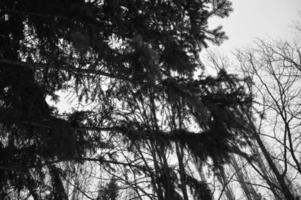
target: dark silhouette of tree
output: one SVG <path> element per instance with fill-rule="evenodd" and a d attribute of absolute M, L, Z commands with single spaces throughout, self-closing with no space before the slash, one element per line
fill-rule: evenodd
<path fill-rule="evenodd" d="M 116 189 L 119 183 L 133 188 L 140 199 L 146 197 L 152 199 L 188 199 L 191 195 L 198 199 L 212 199 L 212 194 L 208 185 L 196 177 L 188 170 L 191 157 L 198 160 L 200 164 L 210 160 L 214 170 L 229 160 L 231 154 L 246 155 L 240 149 L 249 139 L 247 135 L 247 115 L 251 100 L 241 80 L 223 70 L 215 77 L 201 75 L 194 77 L 196 71 L 204 71 L 198 53 L 211 42 L 219 44 L 226 37 L 219 27 L 210 31 L 207 20 L 212 16 L 227 17 L 231 9 L 231 4 L 228 0 L 196 1 L 192 0 L 146 1 L 125 1 L 119 0 L 91 1 L 75 0 L 53 1 L 17 0 L 11 1 L 5 0 L 0 2 L 0 109 L 1 141 L 0 152 L 1 198 L 8 198 L 18 194 L 20 198 L 47 199 L 68 199 L 69 193 L 66 189 L 65 184 L 69 177 L 65 173 L 74 171 L 67 163 L 85 164 L 91 162 L 105 170 L 115 179 L 107 186 Z M 70 113 L 60 114 L 57 109 L 48 104 L 46 97 L 59 102 L 58 90 L 66 90 L 77 95 L 79 104 L 91 103 L 85 110 L 75 110 Z M 177 166 L 172 164 L 168 156 L 172 153 L 176 149 Z M 97 198 L 97 194 L 89 194 L 79 189 L 86 198 Z M 147 179 L 143 184 L 137 181 L 142 175 Z M 117 198 L 113 191 L 111 199 Z"/>

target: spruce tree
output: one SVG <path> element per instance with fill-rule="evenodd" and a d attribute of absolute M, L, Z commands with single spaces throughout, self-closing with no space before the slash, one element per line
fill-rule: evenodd
<path fill-rule="evenodd" d="M 227 0 L 165 0 L 146 0 L 142 1 L 106 0 L 101 1 L 65 0 L 40 1 L 34 0 L 2 0 L 0 4 L 0 116 L 1 132 L 0 154 L 1 198 L 9 197 L 11 191 L 17 194 L 27 194 L 35 199 L 67 199 L 68 193 L 63 186 L 67 168 L 64 163 L 71 162 L 83 164 L 86 160 L 94 161 L 113 171 L 112 166 L 117 165 L 131 168 L 133 176 L 142 174 L 148 178 L 153 199 L 186 199 L 193 194 L 196 199 L 211 199 L 212 195 L 207 184 L 190 175 L 184 162 L 192 155 L 201 165 L 210 158 L 215 168 L 226 162 L 232 153 L 244 155 L 239 149 L 245 142 L 247 125 L 244 114 L 250 108 L 250 97 L 239 79 L 222 71 L 215 77 L 201 75 L 195 78 L 195 72 L 203 71 L 204 67 L 199 59 L 199 52 L 210 43 L 220 44 L 226 37 L 220 27 L 211 30 L 208 26 L 208 19 L 213 16 L 226 17 L 231 10 L 231 3 Z M 60 89 L 76 94 L 78 103 L 93 103 L 84 110 L 77 110 L 63 115 L 46 101 L 49 96 L 54 101 L 59 101 L 57 93 Z M 102 149 L 120 149 L 116 144 L 116 140 L 127 149 L 128 154 L 135 156 L 140 155 L 140 164 L 119 161 L 113 154 L 94 157 Z M 176 148 L 179 169 L 172 166 L 167 156 Z M 144 151 L 149 152 L 152 161 L 148 163 Z"/>

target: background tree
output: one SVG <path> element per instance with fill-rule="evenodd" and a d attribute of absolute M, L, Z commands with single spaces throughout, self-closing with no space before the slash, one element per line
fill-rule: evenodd
<path fill-rule="evenodd" d="M 262 40 L 258 40 L 253 48 L 242 50 L 237 50 L 233 59 L 228 62 L 222 57 L 211 55 L 209 60 L 211 64 L 217 69 L 229 68 L 235 66 L 237 70 L 241 70 L 243 76 L 251 78 L 246 83 L 250 89 L 253 99 L 252 112 L 249 116 L 250 133 L 253 134 L 254 139 L 248 146 L 248 151 L 254 157 L 240 157 L 234 156 L 230 166 L 234 167 L 226 177 L 231 178 L 226 184 L 233 185 L 236 181 L 240 184 L 242 191 L 249 191 L 250 198 L 245 192 L 246 198 L 251 199 L 265 198 L 264 192 L 267 188 L 273 196 L 265 197 L 276 199 L 293 199 L 300 196 L 300 171 L 299 167 L 300 163 L 300 139 L 299 135 L 300 123 L 300 67 L 300 45 L 298 41 L 275 41 L 269 42 Z"/>
<path fill-rule="evenodd" d="M 252 53 L 240 54 L 240 58 L 245 59 L 244 66 L 249 66 L 249 70 L 245 70 L 258 82 L 254 89 L 258 98 L 258 105 L 260 124 L 258 131 L 264 140 L 274 146 L 278 146 L 282 151 L 271 151 L 268 146 L 265 151 L 261 146 L 260 148 L 264 155 L 265 159 L 269 159 L 268 164 L 271 168 L 275 168 L 273 172 L 277 179 L 282 178 L 284 183 L 294 190 L 294 184 L 291 179 L 299 179 L 300 171 L 299 167 L 300 165 L 300 155 L 298 148 L 299 140 L 297 134 L 299 126 L 299 117 L 300 109 L 298 105 L 299 93 L 299 71 L 297 67 L 300 62 L 299 53 L 300 47 L 297 43 L 289 42 L 278 42 L 271 43 L 259 41 L 256 50 Z M 271 134 L 265 134 L 269 130 Z M 256 91 L 260 86 L 261 90 Z M 293 193 L 297 192 L 291 191 Z"/>

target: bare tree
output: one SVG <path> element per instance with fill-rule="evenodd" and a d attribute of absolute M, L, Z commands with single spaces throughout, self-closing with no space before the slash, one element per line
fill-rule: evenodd
<path fill-rule="evenodd" d="M 246 199 L 261 198 L 256 189 L 263 194 L 263 191 L 267 189 L 272 193 L 275 199 L 293 199 L 301 195 L 299 183 L 301 179 L 301 150 L 300 146 L 301 142 L 300 132 L 301 128 L 301 91 L 300 87 L 301 83 L 301 44 L 295 41 L 277 41 L 267 42 L 263 40 L 258 40 L 252 49 L 236 50 L 234 59 L 230 62 L 223 57 L 212 54 L 209 55 L 209 63 L 215 69 L 238 69 L 242 71 L 242 76 L 246 78 L 246 83 L 253 97 L 252 113 L 248 113 L 249 123 L 249 130 L 252 134 L 254 140 L 249 143 L 246 151 L 253 155 L 252 157 L 240 157 L 244 159 L 232 159 L 231 165 L 237 174 L 235 177 L 237 182 L 253 184 L 251 188 L 246 184 L 240 184 L 242 191 L 249 194 L 252 193 L 253 197 L 250 195 L 245 195 Z M 241 170 L 242 160 L 246 160 L 249 164 Z"/>
<path fill-rule="evenodd" d="M 247 51 L 237 51 L 236 56 L 243 71 L 246 76 L 251 77 L 253 82 L 252 89 L 255 98 L 254 105 L 254 112 L 257 122 L 253 127 L 254 137 L 258 145 L 260 152 L 253 148 L 253 152 L 263 156 L 267 165 L 273 174 L 268 175 L 263 162 L 260 157 L 257 160 L 258 165 L 271 189 L 276 197 L 280 195 L 270 183 L 276 184 L 287 199 L 290 199 L 298 193 L 297 183 L 300 178 L 300 174 L 301 170 L 300 166 L 300 138 L 299 134 L 300 128 L 300 116 L 301 112 L 300 101 L 300 82 L 301 84 L 300 61 L 301 57 L 299 44 L 291 42 L 275 42 L 269 43 L 262 40 L 258 40 L 255 48 Z"/>

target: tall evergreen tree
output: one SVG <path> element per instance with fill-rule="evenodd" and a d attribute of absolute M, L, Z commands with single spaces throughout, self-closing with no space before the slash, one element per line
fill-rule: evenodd
<path fill-rule="evenodd" d="M 67 199 L 68 195 L 64 187 L 67 167 L 57 164 L 69 161 L 82 163 L 86 160 L 95 161 L 104 166 L 119 165 L 137 170 L 148 177 L 153 195 L 151 196 L 139 187 L 139 191 L 150 198 L 159 199 L 188 199 L 190 190 L 196 199 L 211 199 L 212 195 L 208 186 L 190 174 L 185 163 L 190 155 L 202 162 L 210 159 L 215 168 L 227 161 L 230 153 L 243 154 L 239 147 L 245 143 L 247 125 L 243 115 L 250 107 L 250 99 L 239 79 L 222 71 L 216 77 L 194 76 L 196 71 L 204 71 L 198 53 L 211 42 L 219 44 L 226 37 L 219 27 L 210 31 L 208 27 L 208 19 L 213 16 L 226 17 L 231 10 L 231 3 L 227 0 L 148 0 L 143 1 L 105 0 L 100 1 L 68 0 L 39 1 L 35 0 L 2 0 L 0 4 L 0 113 L 1 135 L 0 152 L 1 198 L 8 197 L 12 191 L 16 193 L 31 196 L 35 199 Z M 66 89 L 77 94 L 79 102 L 91 102 L 94 108 L 88 111 L 75 110 L 71 113 L 60 115 L 56 108 L 49 105 L 46 101 L 46 97 L 51 97 L 54 101 L 59 100 L 56 91 Z M 116 140 L 125 147 L 131 155 L 139 155 L 144 165 L 128 162 L 121 162 L 111 154 L 97 155 L 101 149 L 117 149 Z M 173 168 L 166 154 L 176 148 L 179 168 Z M 148 158 L 142 151 L 150 152 L 152 162 L 147 162 Z M 115 142 L 104 137 L 109 135 Z"/>

